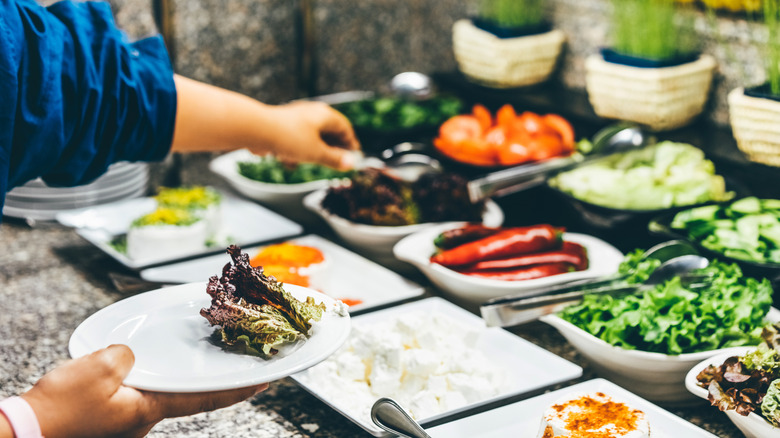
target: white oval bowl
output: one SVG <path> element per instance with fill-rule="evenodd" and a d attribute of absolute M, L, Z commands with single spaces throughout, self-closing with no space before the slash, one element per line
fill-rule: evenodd
<path fill-rule="evenodd" d="M 448 224 L 453 228 L 465 222 L 429 223 L 399 226 L 378 226 L 356 223 L 331 213 L 322 207 L 322 202 L 327 193 L 327 189 L 320 189 L 305 196 L 303 200 L 304 206 L 322 217 L 338 236 L 351 246 L 370 254 L 381 256 L 392 255 L 394 245 L 403 238 L 418 231 L 430 228 L 437 225 Z M 500 207 L 491 200 L 486 200 L 485 211 L 483 215 L 483 222 L 486 226 L 497 227 L 503 223 L 504 215 Z"/>
<path fill-rule="evenodd" d="M 396 257 L 415 266 L 433 283 L 443 291 L 469 301 L 478 302 L 507 295 L 521 295 L 523 291 L 532 292 L 540 288 L 572 281 L 614 274 L 623 258 L 623 254 L 613 246 L 593 236 L 575 233 L 565 233 L 564 239 L 583 245 L 587 249 L 590 262 L 588 269 L 536 279 L 517 281 L 508 281 L 480 278 L 462 274 L 436 263 L 430 262 L 430 257 L 435 251 L 434 240 L 441 232 L 458 227 L 452 224 L 441 224 L 414 233 L 400 240 L 394 247 L 393 252 Z"/>
<path fill-rule="evenodd" d="M 780 438 L 780 428 L 775 427 L 760 416 L 755 413 L 751 413 L 747 416 L 741 415 L 732 410 L 724 411 L 728 417 L 743 434 L 748 438 Z M 728 357 L 735 356 L 740 356 L 756 348 L 754 347 L 735 347 L 724 351 L 700 362 L 690 369 L 685 378 L 685 387 L 694 395 L 700 397 L 707 401 L 709 392 L 704 388 L 698 386 L 696 377 L 700 371 L 710 365 L 720 366 Z M 718 409 L 714 407 L 711 409 Z"/>
<path fill-rule="evenodd" d="M 650 401 L 668 405 L 690 405 L 695 399 L 685 386 L 686 375 L 694 365 L 708 358 L 734 348 L 729 348 L 676 355 L 625 349 L 612 345 L 565 320 L 556 315 L 546 315 L 539 319 L 556 328 L 590 363 L 600 375 Z M 780 321 L 780 311 L 772 307 L 767 316 L 767 321 Z"/>
<path fill-rule="evenodd" d="M 238 163 L 246 161 L 261 161 L 264 157 L 257 156 L 247 149 L 241 149 L 219 156 L 209 163 L 210 170 L 223 178 L 237 191 L 250 199 L 274 205 L 300 205 L 304 196 L 316 190 L 328 187 L 332 180 L 324 179 L 301 183 L 285 184 L 261 182 L 245 177 L 238 172 Z"/>

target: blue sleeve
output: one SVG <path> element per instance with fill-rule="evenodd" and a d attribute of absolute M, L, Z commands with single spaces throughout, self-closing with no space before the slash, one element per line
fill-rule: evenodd
<path fill-rule="evenodd" d="M 154 37 L 130 43 L 114 24 L 108 3 L 62 1 L 45 9 L 32 0 L 0 0 L 0 208 L 8 190 L 40 176 L 51 185 L 69 186 L 86 183 L 100 176 L 110 164 L 119 161 L 159 161 L 168 153 L 172 141 L 176 109 L 176 93 L 171 65 L 161 37 Z"/>

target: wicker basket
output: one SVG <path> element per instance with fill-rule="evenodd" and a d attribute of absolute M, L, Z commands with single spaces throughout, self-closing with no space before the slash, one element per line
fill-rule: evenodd
<path fill-rule="evenodd" d="M 728 96 L 731 126 L 738 146 L 751 160 L 760 163 L 780 167 L 780 101 L 744 95 L 744 88 L 738 88 L 731 91 Z"/>
<path fill-rule="evenodd" d="M 492 34 L 477 27 L 469 19 L 462 19 L 453 24 L 453 47 L 456 60 L 462 73 L 472 80 L 483 85 L 495 88 L 509 88 L 535 84 L 546 80 L 554 70 L 565 36 L 559 29 L 539 34 L 512 38 L 499 38 Z"/>
<path fill-rule="evenodd" d="M 707 99 L 716 62 L 712 56 L 704 54 L 695 61 L 675 66 L 659 68 L 642 68 L 607 62 L 599 55 L 592 55 L 586 59 L 586 86 L 590 101 L 596 113 L 603 117 L 637 122 L 658 131 L 673 129 L 686 125 L 702 112 Z"/>

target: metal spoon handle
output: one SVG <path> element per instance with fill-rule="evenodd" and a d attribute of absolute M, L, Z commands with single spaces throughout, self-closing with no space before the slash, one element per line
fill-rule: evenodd
<path fill-rule="evenodd" d="M 404 437 L 413 438 L 431 438 L 417 422 L 395 401 L 389 398 L 380 398 L 373 405 L 371 411 L 371 418 L 375 424 L 384 430 Z"/>
<path fill-rule="evenodd" d="M 574 166 L 584 160 L 584 156 L 577 152 L 567 157 L 550 159 L 540 162 L 510 168 L 490 173 L 480 178 L 470 181 L 467 185 L 469 196 L 472 202 L 476 202 L 494 195 L 504 195 L 543 183 L 550 174 L 564 170 Z"/>
<path fill-rule="evenodd" d="M 488 326 L 496 326 L 507 327 L 531 322 L 545 315 L 558 312 L 571 305 L 579 303 L 585 295 L 594 294 L 612 294 L 616 295 L 634 292 L 639 289 L 641 285 L 630 285 L 616 286 L 612 285 L 598 288 L 590 288 L 552 295 L 536 296 L 498 305 L 482 305 L 480 309 L 483 318 Z"/>

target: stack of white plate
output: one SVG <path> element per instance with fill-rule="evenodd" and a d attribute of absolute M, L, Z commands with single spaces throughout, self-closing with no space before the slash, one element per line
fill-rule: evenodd
<path fill-rule="evenodd" d="M 135 163 L 121 162 L 112 165 L 105 174 L 89 184 L 72 187 L 49 187 L 41 179 L 37 179 L 15 188 L 6 194 L 5 203 L 2 213 L 7 216 L 31 220 L 54 220 L 57 213 L 62 211 L 92 206 L 146 195 L 149 176 L 148 165 L 144 163 Z"/>

